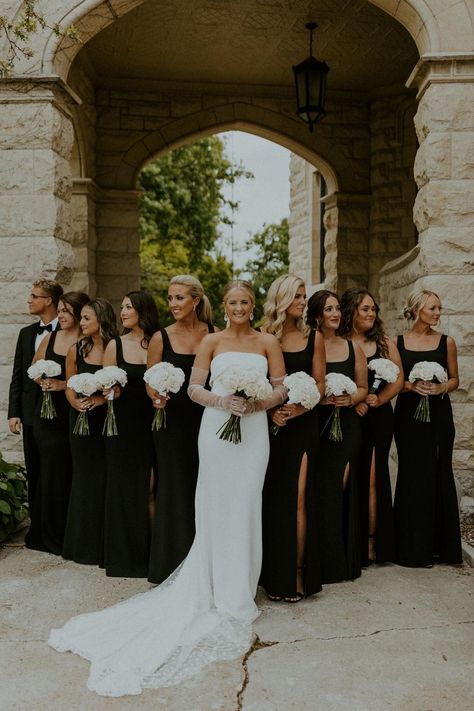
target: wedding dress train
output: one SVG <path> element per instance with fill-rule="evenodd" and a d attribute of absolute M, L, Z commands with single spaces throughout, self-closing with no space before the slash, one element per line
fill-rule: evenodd
<path fill-rule="evenodd" d="M 199 437 L 200 466 L 196 494 L 196 537 L 187 558 L 169 578 L 158 587 L 103 610 L 74 617 L 60 629 L 52 630 L 48 643 L 58 651 L 71 651 L 91 661 L 88 688 L 104 696 L 118 696 L 141 693 L 143 688 L 156 688 L 176 684 L 194 675 L 210 662 L 235 658 L 247 651 L 252 641 L 252 623 L 259 613 L 254 601 L 261 565 L 261 497 L 269 451 L 267 418 L 265 412 L 258 412 L 241 419 L 242 442 L 237 445 L 220 440 L 216 433 L 229 416 L 227 412 L 210 407 L 204 410 Z M 227 352 L 216 355 L 211 364 L 211 390 L 218 394 L 227 394 L 219 380 L 225 369 L 232 365 L 256 368 L 267 374 L 266 357 L 253 353 Z"/>

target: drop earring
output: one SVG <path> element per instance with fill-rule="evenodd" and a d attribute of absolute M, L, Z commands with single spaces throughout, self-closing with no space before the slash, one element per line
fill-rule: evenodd
<path fill-rule="evenodd" d="M 227 323 L 229 319 L 228 320 L 228 316 L 227 313 L 224 313 L 224 321 Z"/>
<path fill-rule="evenodd" d="M 252 311 L 249 317 L 250 321 L 253 321 L 254 317 L 254 313 Z"/>

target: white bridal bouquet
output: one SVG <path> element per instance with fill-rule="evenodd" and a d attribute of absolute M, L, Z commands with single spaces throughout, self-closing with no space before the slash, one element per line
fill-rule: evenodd
<path fill-rule="evenodd" d="M 146 383 L 160 394 L 160 396 L 166 397 L 169 392 L 177 394 L 184 382 L 185 376 L 182 369 L 174 366 L 170 363 L 163 361 L 154 365 L 147 370 L 143 376 Z M 166 428 L 166 417 L 165 408 L 159 408 L 156 411 L 152 424 L 152 430 L 159 430 L 162 426 Z"/>
<path fill-rule="evenodd" d="M 51 360 L 39 359 L 28 368 L 27 373 L 32 380 L 52 378 L 61 374 L 61 366 L 55 361 Z M 49 391 L 43 390 L 42 404 L 39 417 L 50 420 L 56 417 L 57 414 Z"/>
<path fill-rule="evenodd" d="M 409 382 L 414 382 L 418 380 L 430 381 L 435 380 L 439 383 L 446 383 L 448 379 L 447 371 L 437 362 L 421 361 L 414 365 L 408 377 Z M 420 396 L 420 401 L 414 414 L 414 418 L 423 422 L 430 422 L 430 416 L 429 395 Z"/>
<path fill-rule="evenodd" d="M 229 392 L 246 399 L 255 401 L 269 398 L 272 394 L 273 390 L 271 385 L 265 376 L 258 370 L 254 368 L 243 368 L 238 365 L 232 365 L 225 370 L 220 379 L 223 385 Z M 240 416 L 231 413 L 229 418 L 216 433 L 223 440 L 236 444 L 241 442 L 241 435 Z"/>
<path fill-rule="evenodd" d="M 288 398 L 287 402 L 290 404 L 300 404 L 308 410 L 313 409 L 318 403 L 320 399 L 320 394 L 315 381 L 313 377 L 303 371 L 298 371 L 286 376 L 283 383 L 288 389 Z M 273 423 L 271 427 L 271 432 L 276 435 L 279 430 L 279 426 Z"/>
<path fill-rule="evenodd" d="M 396 381 L 399 373 L 399 367 L 389 359 L 385 358 L 378 358 L 370 361 L 369 362 L 367 367 L 375 373 L 375 377 L 371 388 L 370 389 L 370 393 L 376 393 L 382 381 L 388 383 L 392 383 Z"/>
<path fill-rule="evenodd" d="M 339 396 L 345 393 L 351 395 L 357 393 L 357 385 L 351 378 L 340 373 L 328 373 L 325 377 L 325 392 L 326 396 Z M 340 412 L 338 406 L 334 406 L 331 425 L 329 433 L 329 439 L 335 442 L 339 442 L 343 440 L 340 419 Z"/>
<path fill-rule="evenodd" d="M 75 392 L 79 398 L 86 396 L 87 397 L 97 392 L 100 386 L 94 374 L 85 372 L 71 376 L 67 382 L 67 386 Z M 90 433 L 87 411 L 80 411 L 77 418 L 73 431 L 73 434 L 82 436 L 91 434 Z"/>
<path fill-rule="evenodd" d="M 127 381 L 127 375 L 126 371 L 116 366 L 107 366 L 95 372 L 95 377 L 99 385 L 102 390 L 110 389 L 117 384 L 122 387 L 126 385 Z M 118 434 L 113 402 L 114 398 L 114 393 L 112 389 L 108 396 L 107 411 L 107 415 L 104 424 L 102 434 L 109 436 L 114 436 Z"/>

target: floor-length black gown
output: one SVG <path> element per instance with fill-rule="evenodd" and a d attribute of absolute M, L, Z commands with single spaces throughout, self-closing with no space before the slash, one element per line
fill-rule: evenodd
<path fill-rule="evenodd" d="M 51 397 L 57 416 L 51 420 L 40 418 L 42 397 L 39 398 L 36 406 L 33 430 L 39 454 L 39 476 L 30 513 L 30 527 L 25 539 L 26 547 L 60 555 L 62 551 L 72 474 L 72 465 L 69 438 L 69 406 L 64 391 L 51 391 Z M 56 361 L 61 367 L 61 373 L 53 379 L 65 380 L 65 356 L 55 353 L 54 347 L 57 331 L 53 331 L 50 336 L 44 359 Z"/>
<path fill-rule="evenodd" d="M 307 525 L 304 564 L 304 591 L 307 596 L 321 591 L 321 573 L 318 531 L 318 518 L 316 510 L 316 478 L 318 469 L 319 435 L 317 410 L 315 409 L 289 421 L 274 435 L 270 434 L 270 457 L 263 492 L 262 512 L 263 559 L 260 583 L 272 596 L 296 597 L 297 543 L 297 509 L 299 476 L 302 457 L 306 453 L 308 462 L 307 467 L 306 502 Z M 311 375 L 314 348 L 315 332 L 311 330 L 306 348 L 299 352 L 283 352 L 287 374 L 303 371 Z"/>
<path fill-rule="evenodd" d="M 343 441 L 333 442 L 328 438 L 334 409 L 333 405 L 320 405 L 318 410 L 320 433 L 320 451 L 318 471 L 319 485 L 318 483 L 319 501 L 317 507 L 319 512 L 322 577 L 322 584 L 354 579 L 361 575 L 358 501 L 357 492 L 357 464 L 362 443 L 362 433 L 360 419 L 353 407 L 340 407 L 340 417 Z M 352 342 L 348 341 L 349 356 L 346 360 L 338 362 L 326 362 L 326 372 L 342 373 L 355 381 L 355 354 Z M 348 462 L 350 466 L 350 471 L 345 489 L 343 489 L 343 476 Z"/>
<path fill-rule="evenodd" d="M 79 412 L 70 407 L 70 440 L 73 468 L 72 482 L 62 554 L 64 558 L 83 564 L 99 564 L 102 545 L 106 475 L 105 445 L 102 430 L 106 412 L 106 405 L 101 405 L 88 412 L 90 434 L 84 436 L 72 434 Z M 78 373 L 94 373 L 103 366 L 85 362 L 77 347 L 76 364 Z"/>
<path fill-rule="evenodd" d="M 163 349 L 162 360 L 182 369 L 185 374 L 185 381 L 177 394 L 171 394 L 166 406 L 166 427 L 153 432 L 157 470 L 156 509 L 152 531 L 148 578 L 150 582 L 160 583 L 166 579 L 187 556 L 195 535 L 195 492 L 199 465 L 198 448 L 198 435 L 203 411 L 203 407 L 191 401 L 187 394 L 187 389 L 195 356 L 191 354 L 183 354 L 174 352 L 166 329 L 162 329 Z M 209 332 L 214 331 L 209 325 Z"/>
<path fill-rule="evenodd" d="M 449 396 L 429 396 L 430 422 L 422 422 L 413 418 L 421 396 L 414 392 L 399 393 L 395 409 L 395 438 L 398 454 L 398 473 L 394 506 L 396 553 L 396 562 L 402 565 L 417 567 L 429 566 L 436 562 L 455 564 L 462 563 L 458 505 L 452 465 L 452 456 L 455 432 L 451 405 Z M 400 353 L 406 381 L 415 363 L 422 361 L 437 362 L 447 370 L 447 335 L 441 335 L 437 348 L 429 351 L 416 351 L 406 349 L 403 336 L 398 336 L 397 343 Z"/>
<path fill-rule="evenodd" d="M 107 477 L 105 505 L 103 558 L 101 565 L 109 576 L 134 577 L 147 577 L 149 550 L 149 523 L 148 506 L 150 477 L 153 461 L 153 442 L 151 426 L 155 410 L 147 394 L 143 377 L 147 365 L 129 363 L 124 360 L 121 338 L 116 338 L 116 365 L 127 372 L 127 383 L 121 390 L 121 395 L 113 402 L 118 435 L 105 438 Z"/>
<path fill-rule="evenodd" d="M 392 495 L 389 468 L 389 453 L 393 435 L 393 411 L 391 403 L 388 402 L 377 408 L 369 408 L 368 412 L 360 419 L 362 427 L 362 448 L 359 461 L 357 475 L 359 487 L 358 494 L 359 501 L 360 519 L 361 560 L 364 567 L 368 564 L 368 527 L 370 472 L 373 453 L 375 456 L 376 508 L 375 557 L 376 563 L 386 563 L 394 560 L 394 531 Z M 374 372 L 368 369 L 368 379 L 369 393 L 373 384 L 375 376 Z M 367 358 L 367 363 L 381 356 L 377 349 L 375 354 Z M 381 388 L 377 389 L 377 395 L 385 385 L 381 384 Z"/>

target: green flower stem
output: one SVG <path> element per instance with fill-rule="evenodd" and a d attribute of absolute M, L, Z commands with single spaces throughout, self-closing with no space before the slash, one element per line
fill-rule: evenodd
<path fill-rule="evenodd" d="M 332 420 L 330 429 L 329 434 L 329 440 L 336 442 L 341 442 L 343 439 L 341 426 L 340 415 L 340 408 L 335 405 L 332 415 Z"/>
<path fill-rule="evenodd" d="M 81 436 L 85 436 L 90 435 L 90 431 L 87 411 L 81 411 L 78 415 L 73 431 L 73 434 Z"/>
<path fill-rule="evenodd" d="M 424 395 L 420 396 L 420 400 L 418 405 L 414 414 L 414 419 L 423 422 L 430 422 L 430 416 L 429 395 Z"/>
<path fill-rule="evenodd" d="M 42 403 L 40 413 L 40 417 L 44 419 L 51 420 L 58 416 L 57 415 L 51 395 L 50 391 L 43 391 Z"/>
<path fill-rule="evenodd" d="M 108 401 L 107 406 L 107 415 L 103 427 L 102 434 L 108 437 L 118 435 L 118 431 L 117 427 L 115 414 L 114 409 L 114 403 L 113 399 Z"/>
<path fill-rule="evenodd" d="M 162 428 L 166 428 L 166 413 L 165 408 L 157 408 L 152 422 L 152 431 L 156 431 Z"/>

